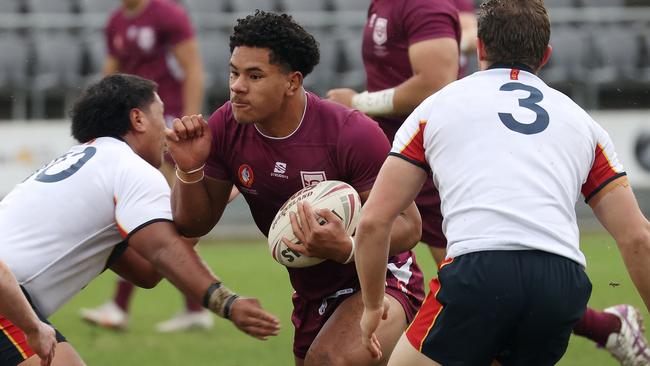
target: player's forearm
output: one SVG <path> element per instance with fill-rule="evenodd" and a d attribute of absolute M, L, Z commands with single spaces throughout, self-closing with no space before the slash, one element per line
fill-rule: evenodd
<path fill-rule="evenodd" d="M 188 116 L 201 113 L 204 95 L 204 75 L 200 65 L 194 65 L 184 72 L 186 72 L 185 79 L 183 83 L 183 96 L 184 108 L 183 115 Z"/>
<path fill-rule="evenodd" d="M 408 115 L 425 99 L 456 79 L 458 71 L 458 67 L 450 67 L 450 70 L 443 72 L 439 72 L 432 75 L 418 74 L 414 75 L 395 88 L 395 93 L 393 99 L 393 109 L 395 115 Z"/>
<path fill-rule="evenodd" d="M 363 303 L 366 308 L 373 309 L 377 309 L 382 306 L 385 289 L 385 280 L 388 258 L 390 229 L 391 225 L 387 223 L 383 223 L 362 216 L 361 222 L 357 228 L 357 233 L 355 237 L 356 245 L 355 262 L 362 290 Z"/>
<path fill-rule="evenodd" d="M 630 276 L 646 306 L 650 311 L 650 224 L 646 221 L 644 226 L 637 234 L 623 240 L 619 240 L 617 243 L 619 247 L 624 261 Z"/>
<path fill-rule="evenodd" d="M 171 199 L 173 219 L 178 229 L 184 236 L 191 237 L 199 237 L 205 235 L 212 229 L 223 213 L 223 209 L 216 213 L 217 208 L 210 204 L 211 201 L 206 186 L 206 179 L 200 182 L 189 184 L 179 181 L 178 177 L 175 185 L 173 186 Z"/>
<path fill-rule="evenodd" d="M 38 325 L 40 321 L 26 299 L 20 288 L 16 278 L 4 262 L 0 261 L 0 314 L 26 333 L 32 333 L 38 329 Z"/>

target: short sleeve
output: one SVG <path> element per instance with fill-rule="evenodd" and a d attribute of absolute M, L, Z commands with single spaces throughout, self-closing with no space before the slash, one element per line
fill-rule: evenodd
<path fill-rule="evenodd" d="M 215 111 L 208 120 L 208 125 L 212 134 L 212 144 L 211 151 L 205 166 L 205 174 L 210 177 L 219 180 L 230 181 L 231 179 L 227 165 L 223 159 L 226 152 L 222 150 L 227 147 L 226 137 L 226 126 L 227 104 L 225 104 Z"/>
<path fill-rule="evenodd" d="M 116 223 L 123 238 L 127 238 L 139 229 L 151 223 L 159 221 L 172 221 L 170 198 L 170 189 L 161 172 L 138 157 L 133 157 L 128 159 L 122 159 L 120 166 L 115 178 L 114 194 L 115 214 Z"/>
<path fill-rule="evenodd" d="M 349 116 L 347 121 L 343 126 L 343 130 L 339 138 L 337 146 L 337 157 L 339 166 L 344 167 L 343 174 L 347 182 L 351 185 L 359 192 L 364 192 L 370 190 L 385 160 L 390 149 L 389 141 L 377 123 L 368 117 L 358 111 L 354 111 Z"/>
<path fill-rule="evenodd" d="M 458 11 L 453 3 L 448 1 L 414 0 L 412 1 L 405 1 L 403 12 L 403 26 L 405 30 L 409 46 L 418 42 L 432 39 L 443 38 L 452 38 L 458 41 L 460 37 L 460 25 L 458 17 Z"/>
<path fill-rule="evenodd" d="M 399 157 L 423 169 L 428 172 L 430 169 L 425 156 L 424 135 L 427 123 L 427 119 L 422 117 L 420 111 L 422 107 L 418 107 L 404 122 L 396 134 L 390 154 L 390 155 Z"/>
<path fill-rule="evenodd" d="M 476 12 L 474 4 L 472 0 L 455 0 L 456 5 L 459 12 L 467 12 L 472 13 Z"/>
<path fill-rule="evenodd" d="M 590 170 L 586 180 L 582 186 L 581 190 L 586 202 L 587 202 L 612 181 L 622 176 L 626 175 L 623 165 L 619 161 L 613 143 L 610 137 L 605 130 L 594 122 L 596 141 L 596 145 L 594 151 L 594 159 Z"/>
<path fill-rule="evenodd" d="M 166 5 L 164 12 L 161 16 L 162 29 L 166 36 L 172 46 L 175 46 L 180 43 L 194 37 L 194 31 L 190 20 L 187 13 L 183 7 L 178 4 L 169 3 L 171 4 Z"/>

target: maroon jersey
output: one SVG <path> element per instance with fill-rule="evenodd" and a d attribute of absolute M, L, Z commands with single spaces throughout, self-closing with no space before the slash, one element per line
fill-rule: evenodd
<path fill-rule="evenodd" d="M 166 116 L 180 117 L 183 112 L 182 83 L 183 76 L 180 67 L 172 53 L 172 47 L 195 36 L 189 19 L 183 8 L 176 3 L 169 0 L 150 0 L 144 9 L 139 13 L 133 16 L 127 15 L 122 7 L 115 11 L 111 16 L 105 30 L 106 41 L 109 55 L 116 59 L 119 64 L 119 72 L 133 74 L 155 81 L 159 85 L 158 92 L 165 105 Z"/>
<path fill-rule="evenodd" d="M 408 48 L 413 44 L 422 41 L 440 38 L 455 38 L 459 43 L 461 31 L 455 0 L 373 0 L 368 11 L 368 20 L 364 30 L 362 52 L 367 78 L 367 87 L 370 92 L 396 87 L 413 75 L 408 54 Z M 375 118 L 391 141 L 404 120 L 403 117 L 395 118 Z"/>
<path fill-rule="evenodd" d="M 276 213 L 288 198 L 304 187 L 325 180 L 338 180 L 346 182 L 360 192 L 369 191 L 390 149 L 389 142 L 376 123 L 361 113 L 321 99 L 307 92 L 307 103 L 302 121 L 296 131 L 284 138 L 276 138 L 263 135 L 253 124 L 240 124 L 234 119 L 230 102 L 226 103 L 211 116 L 208 123 L 213 135 L 212 151 L 206 165 L 206 174 L 215 179 L 229 181 L 236 185 L 246 200 L 257 226 L 263 234 L 267 235 L 271 223 Z M 322 299 L 347 288 L 358 289 L 358 281 L 354 263 L 345 265 L 329 260 L 315 266 L 304 268 L 288 268 L 291 282 L 298 295 L 308 300 Z M 418 292 L 410 286 L 422 287 L 421 274 L 409 251 L 391 258 L 392 267 L 409 270 L 402 275 L 391 275 L 387 279 L 395 282 L 399 280 L 406 292 Z"/>

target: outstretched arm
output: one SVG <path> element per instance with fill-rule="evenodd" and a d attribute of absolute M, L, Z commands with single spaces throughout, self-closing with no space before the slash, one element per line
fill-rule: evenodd
<path fill-rule="evenodd" d="M 423 169 L 397 157 L 389 156 L 383 165 L 363 210 L 361 220 L 357 228 L 356 243 L 356 266 L 361 286 L 364 308 L 361 325 L 362 331 L 362 341 L 375 357 L 380 356 L 380 350 L 375 333 L 384 312 L 385 276 L 387 265 L 389 249 L 389 236 L 393 225 L 399 214 L 412 204 L 427 177 L 427 173 Z"/>
<path fill-rule="evenodd" d="M 41 359 L 41 365 L 47 366 L 52 362 L 57 342 L 54 329 L 40 320 L 32 308 L 22 292 L 13 274 L 4 262 L 0 261 L 0 314 L 24 332 L 27 338 L 28 344 Z"/>
<path fill-rule="evenodd" d="M 620 177 L 607 185 L 595 196 L 591 199 L 589 203 L 598 219 L 608 231 L 616 241 L 629 274 L 647 308 L 650 309 L 650 224 L 641 211 L 626 177 Z"/>
<path fill-rule="evenodd" d="M 159 221 L 150 224 L 136 231 L 129 239 L 129 245 L 153 265 L 160 274 L 166 278 L 186 296 L 195 302 L 202 303 L 208 308 L 217 314 L 232 321 L 239 329 L 258 339 L 265 339 L 269 336 L 277 335 L 279 330 L 279 322 L 276 317 L 263 310 L 256 299 L 248 298 L 241 298 L 221 284 L 220 280 L 214 275 L 198 255 L 191 244 L 184 241 L 171 222 Z"/>

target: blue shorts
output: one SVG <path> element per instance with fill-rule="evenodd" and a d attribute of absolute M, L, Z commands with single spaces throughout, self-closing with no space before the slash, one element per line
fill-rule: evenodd
<path fill-rule="evenodd" d="M 567 258 L 546 252 L 531 250 L 516 251 L 485 251 L 466 254 L 444 261 L 436 277 L 430 282 L 430 292 L 406 333 L 408 340 L 419 351 L 436 362 L 446 366 L 469 365 L 490 365 L 495 358 L 504 366 L 517 365 L 554 365 L 564 355 L 573 326 L 583 316 L 591 291 L 591 284 L 581 265 Z"/>

